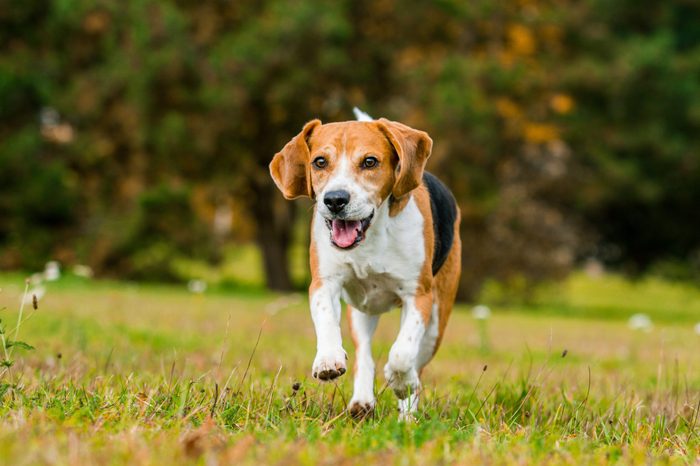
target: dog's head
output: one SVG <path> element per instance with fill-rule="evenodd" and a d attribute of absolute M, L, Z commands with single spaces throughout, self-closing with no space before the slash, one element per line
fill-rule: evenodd
<path fill-rule="evenodd" d="M 270 170 L 273 180 L 286 198 L 291 199 L 306 196 L 319 200 L 317 209 L 328 225 L 332 243 L 338 248 L 349 249 L 360 243 L 364 238 L 377 208 L 390 197 L 399 200 L 420 185 L 424 167 L 432 148 L 432 141 L 428 134 L 397 122 L 381 119 L 369 122 L 350 122 L 323 124 L 318 120 L 311 121 L 274 157 L 270 165 Z"/>

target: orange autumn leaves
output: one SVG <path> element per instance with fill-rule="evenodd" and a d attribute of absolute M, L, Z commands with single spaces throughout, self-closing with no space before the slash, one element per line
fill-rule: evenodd
<path fill-rule="evenodd" d="M 521 138 L 529 143 L 541 144 L 562 139 L 562 128 L 554 120 L 558 117 L 570 114 L 575 108 L 575 101 L 571 96 L 563 92 L 547 92 L 541 97 L 526 103 L 520 103 L 510 96 L 503 96 L 498 98 L 495 103 L 496 112 L 505 122 L 506 130 L 512 137 Z M 561 35 L 557 28 L 547 24 L 535 25 L 527 25 L 519 23 L 510 23 L 505 29 L 504 45 L 499 54 L 499 63 L 505 68 L 510 68 L 520 61 L 527 63 L 528 68 L 544 72 L 544 67 L 537 59 L 538 48 L 558 49 L 561 44 Z"/>
<path fill-rule="evenodd" d="M 532 121 L 528 116 L 524 108 L 512 99 L 508 97 L 501 97 L 496 100 L 495 105 L 498 115 L 505 121 L 507 129 L 513 137 L 521 137 L 526 141 L 532 143 L 545 143 L 556 140 L 561 139 L 561 129 L 557 124 L 552 122 Z M 569 95 L 562 93 L 556 93 L 548 97 L 547 107 L 553 114 L 560 115 L 566 115 L 573 111 L 575 107 L 574 99 Z"/>

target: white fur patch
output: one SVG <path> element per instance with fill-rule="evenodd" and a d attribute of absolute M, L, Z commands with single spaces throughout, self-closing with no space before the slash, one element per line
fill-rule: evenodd
<path fill-rule="evenodd" d="M 372 357 L 371 340 L 378 322 L 378 316 L 374 315 L 369 315 L 355 309 L 351 308 L 352 316 L 351 321 L 356 343 L 355 359 L 356 358 L 353 395 L 349 405 L 351 411 L 363 412 L 370 411 L 374 408 L 375 403 L 374 388 L 375 364 Z"/>
<path fill-rule="evenodd" d="M 317 336 L 317 351 L 312 370 L 312 375 L 323 380 L 331 380 L 345 373 L 347 356 L 342 346 L 342 338 L 340 328 L 340 321 L 341 313 L 338 287 L 332 283 L 327 283 L 318 289 L 311 298 L 311 313 Z"/>
<path fill-rule="evenodd" d="M 376 209 L 372 223 L 367 231 L 365 240 L 352 250 L 340 250 L 330 243 L 330 233 L 323 217 L 317 212 L 313 227 L 313 238 L 318 252 L 319 268 L 318 272 L 323 282 L 332 282 L 342 289 L 342 296 L 345 301 L 363 312 L 374 314 L 386 312 L 415 294 L 425 256 L 425 248 L 423 234 L 423 218 L 414 199 L 411 199 L 402 211 L 394 217 L 390 217 L 388 202 L 385 202 Z"/>
<path fill-rule="evenodd" d="M 431 312 L 431 318 L 421 341 L 417 358 L 417 367 L 419 370 L 431 360 L 434 353 L 439 335 L 439 309 L 437 301 L 434 301 Z"/>
<path fill-rule="evenodd" d="M 418 405 L 419 401 L 419 393 L 412 393 L 405 398 L 398 401 L 399 411 L 399 420 L 405 422 L 413 421 L 414 419 L 413 415 L 417 410 Z"/>
<path fill-rule="evenodd" d="M 412 297 L 404 302 L 401 327 L 399 334 L 390 351 L 387 363 L 384 370 L 387 381 L 399 399 L 403 399 L 419 390 L 420 384 L 417 371 L 417 360 L 422 340 L 426 330 L 421 313 L 415 305 L 415 299 Z"/>
<path fill-rule="evenodd" d="M 374 121 L 374 119 L 368 114 L 364 112 L 357 107 L 353 107 L 353 112 L 358 122 L 359 121 L 363 121 L 367 122 Z"/>

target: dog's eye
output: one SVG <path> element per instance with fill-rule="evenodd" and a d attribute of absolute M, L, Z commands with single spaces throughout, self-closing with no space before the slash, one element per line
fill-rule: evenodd
<path fill-rule="evenodd" d="M 327 161 L 325 157 L 321 156 L 319 156 L 314 159 L 312 163 L 316 168 L 321 169 L 325 168 L 326 167 L 328 162 Z"/>
<path fill-rule="evenodd" d="M 362 162 L 362 168 L 369 169 L 373 168 L 379 163 L 376 157 L 370 156 L 365 158 Z"/>

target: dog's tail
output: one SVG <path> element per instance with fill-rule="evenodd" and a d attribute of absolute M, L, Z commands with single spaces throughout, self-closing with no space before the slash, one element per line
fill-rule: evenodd
<path fill-rule="evenodd" d="M 361 110 L 357 107 L 353 107 L 353 112 L 355 116 L 358 121 L 366 121 L 364 122 L 374 121 L 374 119 L 369 115 Z"/>

